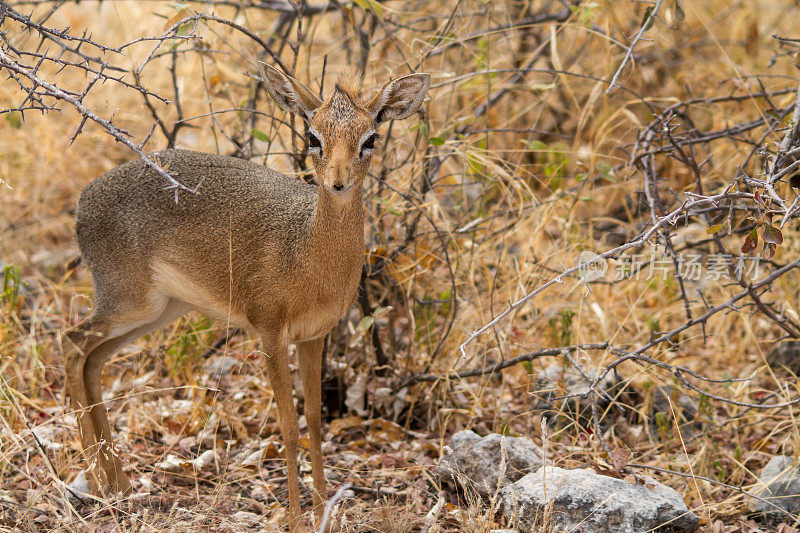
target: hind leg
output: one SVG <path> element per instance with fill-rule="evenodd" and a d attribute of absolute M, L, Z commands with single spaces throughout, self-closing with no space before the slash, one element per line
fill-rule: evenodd
<path fill-rule="evenodd" d="M 102 364 L 115 352 L 129 342 L 125 342 L 127 335 L 107 340 L 92 350 L 86 359 L 82 372 L 85 398 L 87 407 L 81 415 L 82 420 L 88 418 L 91 425 L 93 448 L 93 459 L 97 460 L 102 468 L 104 476 L 112 492 L 130 493 L 131 489 L 130 483 L 122 469 L 122 464 L 117 453 L 113 448 L 111 435 L 106 419 L 104 428 L 101 416 L 105 418 L 105 411 L 100 390 L 100 380 L 102 372 Z M 98 367 L 97 360 L 102 362 Z"/>
<path fill-rule="evenodd" d="M 105 406 L 103 402 L 101 384 L 103 368 L 109 357 L 126 345 L 147 334 L 160 328 L 179 317 L 189 310 L 189 306 L 171 299 L 163 308 L 158 316 L 128 332 L 107 340 L 92 351 L 86 360 L 83 371 L 86 395 L 91 407 L 90 412 L 99 459 L 113 492 L 129 493 L 132 489 L 128 478 L 123 469 L 123 464 L 117 451 L 113 445 L 113 437 Z"/>
<path fill-rule="evenodd" d="M 100 379 L 105 362 L 115 352 L 128 343 L 176 318 L 189 307 L 163 298 L 149 298 L 145 293 L 132 296 L 130 292 L 112 294 L 97 287 L 98 302 L 95 310 L 91 316 L 66 334 L 65 350 L 67 387 L 73 408 L 77 414 L 84 458 L 87 463 L 91 489 L 96 493 L 108 483 L 114 491 L 130 492 L 130 484 L 122 470 L 122 463 L 111 447 L 112 437 L 102 400 Z"/>
<path fill-rule="evenodd" d="M 107 326 L 101 317 L 94 314 L 67 332 L 63 340 L 65 361 L 66 388 L 70 396 L 71 405 L 76 414 L 82 446 L 82 452 L 87 465 L 87 473 L 92 492 L 96 494 L 105 485 L 106 481 L 104 474 L 97 463 L 95 456 L 97 449 L 97 444 L 94 427 L 89 410 L 91 404 L 88 398 L 84 378 L 84 370 L 87 357 L 92 351 L 104 342 L 103 336 Z"/>

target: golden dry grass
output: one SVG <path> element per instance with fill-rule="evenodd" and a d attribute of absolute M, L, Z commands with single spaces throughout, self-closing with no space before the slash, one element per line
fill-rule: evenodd
<path fill-rule="evenodd" d="M 527 15 L 564 9 L 557 1 L 384 2 L 377 18 L 364 85 L 368 95 L 390 76 L 418 69 L 432 73 L 433 85 L 424 114 L 395 124 L 372 169 L 378 179 L 368 182 L 367 256 L 371 262 L 395 249 L 419 215 L 414 242 L 394 257 L 369 287 L 392 372 L 377 377 L 369 327 L 356 307 L 331 336 L 328 368 L 341 390 L 369 395 L 370 403 L 362 417 L 331 400 L 325 462 L 333 487 L 351 481 L 356 496 L 341 503 L 335 522 L 342 531 L 416 531 L 440 496 L 433 467 L 450 435 L 463 428 L 542 438 L 534 374 L 552 358 L 510 368 L 499 377 L 421 383 L 398 392 L 391 389 L 418 371 L 444 375 L 546 347 L 601 341 L 634 348 L 685 322 L 685 312 L 673 273 L 590 286 L 573 277 L 538 296 L 459 353 L 458 344 L 515 300 L 577 262 L 581 250 L 604 251 L 619 243 L 614 233 L 633 237 L 648 215 L 633 213 L 643 179 L 629 164 L 631 149 L 655 111 L 688 98 L 741 95 L 796 87 L 795 55 L 783 55 L 772 35 L 796 37 L 797 5 L 764 0 L 683 2 L 686 20 L 676 20 L 674 2 L 665 2 L 660 19 L 637 46 L 636 66 L 625 68 L 617 91 L 604 93 L 625 52 L 621 45 L 637 32 L 647 3 L 603 0 L 576 6 L 566 23 L 547 22 L 507 31 L 500 29 Z M 241 363 L 220 380 L 207 375 L 202 354 L 225 333 L 224 327 L 192 314 L 116 355 L 105 370 L 110 414 L 138 489 L 153 494 L 144 502 L 107 502 L 73 509 L 63 503 L 55 477 L 69 481 L 81 470 L 76 422 L 64 396 L 59 333 L 90 313 L 91 279 L 83 266 L 68 276 L 64 266 L 76 256 L 71 214 L 82 186 L 133 155 L 93 124 L 68 145 L 81 117 L 66 104 L 59 113 L 27 113 L 21 126 L 0 114 L 0 261 L 20 269 L 19 296 L 0 299 L 0 526 L 22 529 L 232 530 L 280 527 L 286 497 L 275 406 L 255 341 L 236 336 L 221 351 Z M 760 411 L 700 398 L 699 428 L 686 432 L 673 410 L 655 421 L 648 415 L 657 384 L 676 385 L 669 373 L 646 364 L 620 366 L 630 402 L 623 415 L 604 412 L 605 440 L 632 453 L 631 462 L 680 472 L 690 477 L 640 470 L 677 489 L 710 531 L 750 531 L 745 496 L 731 487 L 747 488 L 771 455 L 799 451 L 794 408 Z M 764 355 L 782 331 L 762 315 L 746 308 L 720 314 L 680 335 L 676 344 L 657 346 L 647 355 L 718 378 L 756 376 L 749 382 L 701 385 L 716 394 L 749 403 L 777 391 L 779 401 L 797 398 L 797 381 L 765 366 Z M 196 26 L 204 50 L 181 54 L 177 71 L 184 117 L 247 107 L 259 45 L 228 27 L 211 23 Z M 262 97 L 254 126 L 242 110 L 195 119 L 177 138 L 179 147 L 226 154 L 234 150 L 222 131 L 242 139 L 255 127 L 270 140 L 254 142 L 255 159 L 285 172 L 295 172 L 290 154 L 301 149 L 287 127 L 270 120 L 287 116 Z M 110 45 L 160 33 L 181 6 L 166 2 L 122 2 L 64 4 L 49 21 Z M 359 50 L 349 21 L 337 10 L 304 19 L 305 38 L 296 56 L 297 77 L 317 90 L 324 62 L 326 88 L 353 62 L 343 43 Z M 84 103 L 141 139 L 154 122 L 138 93 L 109 83 L 94 88 Z M 791 104 L 792 94 L 692 107 L 691 117 L 697 130 L 712 131 L 763 116 L 767 109 Z M 595 465 L 605 454 L 592 430 L 564 421 L 554 427 L 548 447 L 559 466 Z M 723 190 L 753 147 L 724 139 L 697 147 L 698 160 L 713 156 L 702 172 L 706 192 Z M 477 503 L 450 499 L 428 531 L 488 530 L 504 525 L 501 516 L 483 512 Z M 197 3 L 190 8 L 232 19 L 261 36 L 268 36 L 278 15 L 255 7 L 243 10 Z M 665 197 L 694 190 L 694 178 L 687 167 L 664 155 L 656 161 Z M 172 97 L 169 53 L 146 66 L 141 80 L 150 90 Z M 768 299 L 796 316 L 799 277 L 795 271 L 777 281 Z M 533 71 L 479 117 L 474 114 L 492 93 L 507 86 L 511 71 L 538 54 Z M 713 278 L 693 285 L 714 306 L 741 289 Z M 113 64 L 136 69 L 154 45 L 148 41 L 129 48 Z M 797 256 L 798 240 L 788 225 L 776 261 L 782 265 Z M 188 463 L 208 448 L 217 451 L 218 462 L 197 474 Z M 13 82 L 0 83 L 0 107 L 13 107 L 22 97 Z M 616 359 L 609 351 L 576 354 L 587 366 L 600 367 Z M 420 193 L 426 163 L 439 156 L 442 162 L 424 196 Z M 50 68 L 47 78 L 78 89 L 87 81 Z M 10 25 L 16 44 L 33 47 L 37 39 Z M 688 240 L 705 234 L 705 226 L 699 224 L 675 230 Z M 346 11 L 358 22 L 371 3 L 355 1 Z M 35 444 L 31 429 L 44 438 L 53 473 Z M 171 473 L 162 465 L 169 454 L 182 459 Z M 156 106 L 164 118 L 175 120 L 175 106 Z M 444 336 L 456 296 L 458 305 L 448 336 Z M 157 131 L 147 149 L 165 147 Z M 695 296 L 692 311 L 702 315 L 705 303 Z M 284 47 L 281 57 L 289 65 L 296 57 Z M 722 237 L 736 251 L 742 238 Z M 758 172 L 758 158 L 753 158 L 747 171 Z M 257 461 L 245 460 L 261 448 Z"/>

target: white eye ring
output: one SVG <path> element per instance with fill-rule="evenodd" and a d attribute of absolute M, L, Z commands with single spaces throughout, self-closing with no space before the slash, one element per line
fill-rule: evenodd
<path fill-rule="evenodd" d="M 308 129 L 308 149 L 309 153 L 317 156 L 321 156 L 323 149 L 324 145 L 322 137 L 319 133 L 315 128 L 312 127 Z M 312 146 L 311 143 L 312 138 L 317 141 L 318 145 Z"/>
<path fill-rule="evenodd" d="M 367 156 L 374 153 L 374 141 L 377 140 L 376 132 L 373 130 L 371 130 L 362 135 L 359 141 L 359 156 L 362 160 Z M 364 144 L 371 139 L 372 139 L 373 147 L 365 147 Z"/>

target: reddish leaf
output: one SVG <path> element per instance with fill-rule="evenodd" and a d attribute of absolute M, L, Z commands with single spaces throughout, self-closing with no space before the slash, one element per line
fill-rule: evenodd
<path fill-rule="evenodd" d="M 756 249 L 758 242 L 758 234 L 756 229 L 753 229 L 748 235 L 745 240 L 741 248 L 741 253 L 748 253 Z"/>

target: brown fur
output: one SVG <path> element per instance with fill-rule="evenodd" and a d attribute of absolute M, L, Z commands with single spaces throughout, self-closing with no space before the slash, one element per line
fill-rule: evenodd
<path fill-rule="evenodd" d="M 336 85 L 339 89 L 347 93 L 354 102 L 361 107 L 363 107 L 362 97 L 361 80 L 357 70 L 352 68 L 338 77 Z"/>
<path fill-rule="evenodd" d="M 325 147 L 313 158 L 318 185 L 310 185 L 253 163 L 228 157 L 182 150 L 169 150 L 153 154 L 153 159 L 186 186 L 197 189 L 197 194 L 181 193 L 177 205 L 172 194 L 163 191 L 163 178 L 138 160 L 113 169 L 85 187 L 76 210 L 76 239 L 95 282 L 95 310 L 89 318 L 65 335 L 67 387 L 79 416 L 80 433 L 94 491 L 108 483 L 115 492 L 132 490 L 116 452 L 102 400 L 100 380 L 105 361 L 122 346 L 162 326 L 193 308 L 218 320 L 255 331 L 261 336 L 268 372 L 274 390 L 286 452 L 292 529 L 301 528 L 296 454 L 298 431 L 286 345 L 297 342 L 299 369 L 306 395 L 306 416 L 310 432 L 315 512 L 320 515 L 326 494 L 321 455 L 320 376 L 322 341 L 356 297 L 363 259 L 363 225 L 362 184 L 371 160 L 362 149 L 365 136 L 374 130 L 381 114 L 401 118 L 415 111 L 429 83 L 428 75 L 402 78 L 404 95 L 387 83 L 381 109 L 363 106 L 354 85 L 342 81 L 324 103 L 297 81 L 270 67 L 263 72 L 267 88 L 281 106 L 305 116 Z"/>

